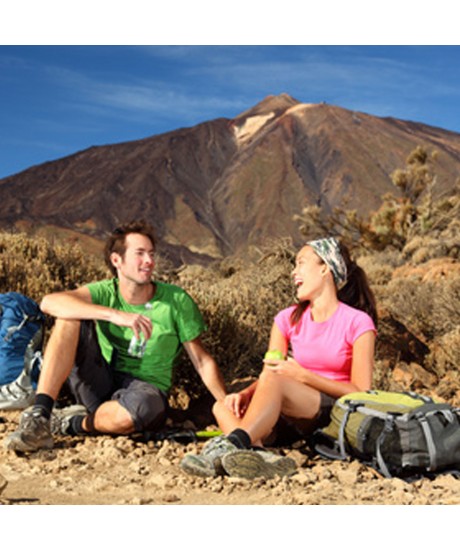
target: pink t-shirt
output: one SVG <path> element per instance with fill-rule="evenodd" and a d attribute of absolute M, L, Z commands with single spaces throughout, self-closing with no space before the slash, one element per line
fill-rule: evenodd
<path fill-rule="evenodd" d="M 319 323 L 312 320 L 309 306 L 296 326 L 291 326 L 290 317 L 296 306 L 292 306 L 281 311 L 275 316 L 275 323 L 289 342 L 293 357 L 301 366 L 313 372 L 330 379 L 349 382 L 351 377 L 352 353 L 352 347 L 357 338 L 367 331 L 377 332 L 372 318 L 366 313 L 340 302 L 338 307 L 332 316 L 324 322 Z"/>

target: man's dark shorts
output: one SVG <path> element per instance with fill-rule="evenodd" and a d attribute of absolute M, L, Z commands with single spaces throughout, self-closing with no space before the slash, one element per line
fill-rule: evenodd
<path fill-rule="evenodd" d="M 166 418 L 168 406 L 167 397 L 165 393 L 151 384 L 137 379 L 126 373 L 116 372 L 103 358 L 98 342 L 94 322 L 90 321 L 81 321 L 80 336 L 74 367 L 68 379 L 69 388 L 78 403 L 82 404 L 92 413 L 103 403 L 107 401 L 116 401 L 129 412 L 133 420 L 136 431 L 153 431 L 161 427 Z M 114 356 L 112 364 L 117 360 Z"/>

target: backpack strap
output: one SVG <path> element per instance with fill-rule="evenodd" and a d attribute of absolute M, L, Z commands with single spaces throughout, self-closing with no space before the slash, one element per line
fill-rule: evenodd
<path fill-rule="evenodd" d="M 340 424 L 338 434 L 338 438 L 339 450 L 341 459 L 345 459 L 349 457 L 349 455 L 346 450 L 346 436 L 345 431 L 348 420 L 351 413 L 355 412 L 360 403 L 346 402 L 347 407 L 346 408 Z"/>
<path fill-rule="evenodd" d="M 428 416 L 438 413 L 443 415 L 448 423 L 452 423 L 454 420 L 454 416 L 451 410 L 447 409 L 437 409 L 435 410 L 426 412 L 424 411 L 415 414 L 415 417 L 419 422 L 425 436 L 430 463 L 427 471 L 436 471 L 438 466 L 436 445 L 434 440 L 430 424 L 428 420 Z"/>
<path fill-rule="evenodd" d="M 16 332 L 22 329 L 26 323 L 30 322 L 34 323 L 35 322 L 42 322 L 43 320 L 40 315 L 30 315 L 26 313 L 21 309 L 21 314 L 22 312 L 23 317 L 22 321 L 16 326 L 10 326 L 7 330 L 6 334 L 3 339 L 6 342 L 8 342 Z"/>
<path fill-rule="evenodd" d="M 395 421 L 395 417 L 391 414 L 387 414 L 385 419 L 384 426 L 376 442 L 376 458 L 378 467 L 381 473 L 387 478 L 391 478 L 393 477 L 383 457 L 381 450 L 383 443 L 386 438 L 387 434 L 392 432 L 394 428 Z"/>

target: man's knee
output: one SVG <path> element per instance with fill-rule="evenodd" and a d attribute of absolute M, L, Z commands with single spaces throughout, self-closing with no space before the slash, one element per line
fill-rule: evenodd
<path fill-rule="evenodd" d="M 153 431 L 161 426 L 166 419 L 167 413 L 167 402 L 165 396 L 158 390 L 152 386 L 143 390 L 138 388 L 134 391 L 123 391 L 119 397 L 119 403 L 130 413 L 134 426 L 137 431 Z"/>
<path fill-rule="evenodd" d="M 146 394 L 140 402 L 134 418 L 134 425 L 140 430 L 153 430 L 158 428 L 163 424 L 166 419 L 167 413 L 167 407 L 165 401 L 161 396 L 153 394 Z"/>

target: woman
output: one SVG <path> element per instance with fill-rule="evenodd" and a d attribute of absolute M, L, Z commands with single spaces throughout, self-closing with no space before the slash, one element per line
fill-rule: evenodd
<path fill-rule="evenodd" d="M 286 418 L 304 433 L 327 424 L 334 401 L 344 394 L 371 388 L 377 319 L 375 301 L 364 272 L 350 257 L 349 251 L 334 238 L 330 237 L 309 242 L 298 252 L 293 277 L 297 292 L 298 304 L 281 311 L 275 318 L 271 331 L 269 350 L 279 350 L 285 359 L 266 359 L 259 379 L 241 392 L 227 395 L 224 400 L 216 402 L 213 412 L 223 432 L 228 435 L 215 438 L 205 446 L 201 455 L 187 455 L 180 464 L 187 473 L 204 476 L 225 473 L 255 477 L 259 475 L 274 475 L 290 468 L 279 456 L 258 452 L 240 452 L 261 445 L 270 435 L 281 417 Z"/>

